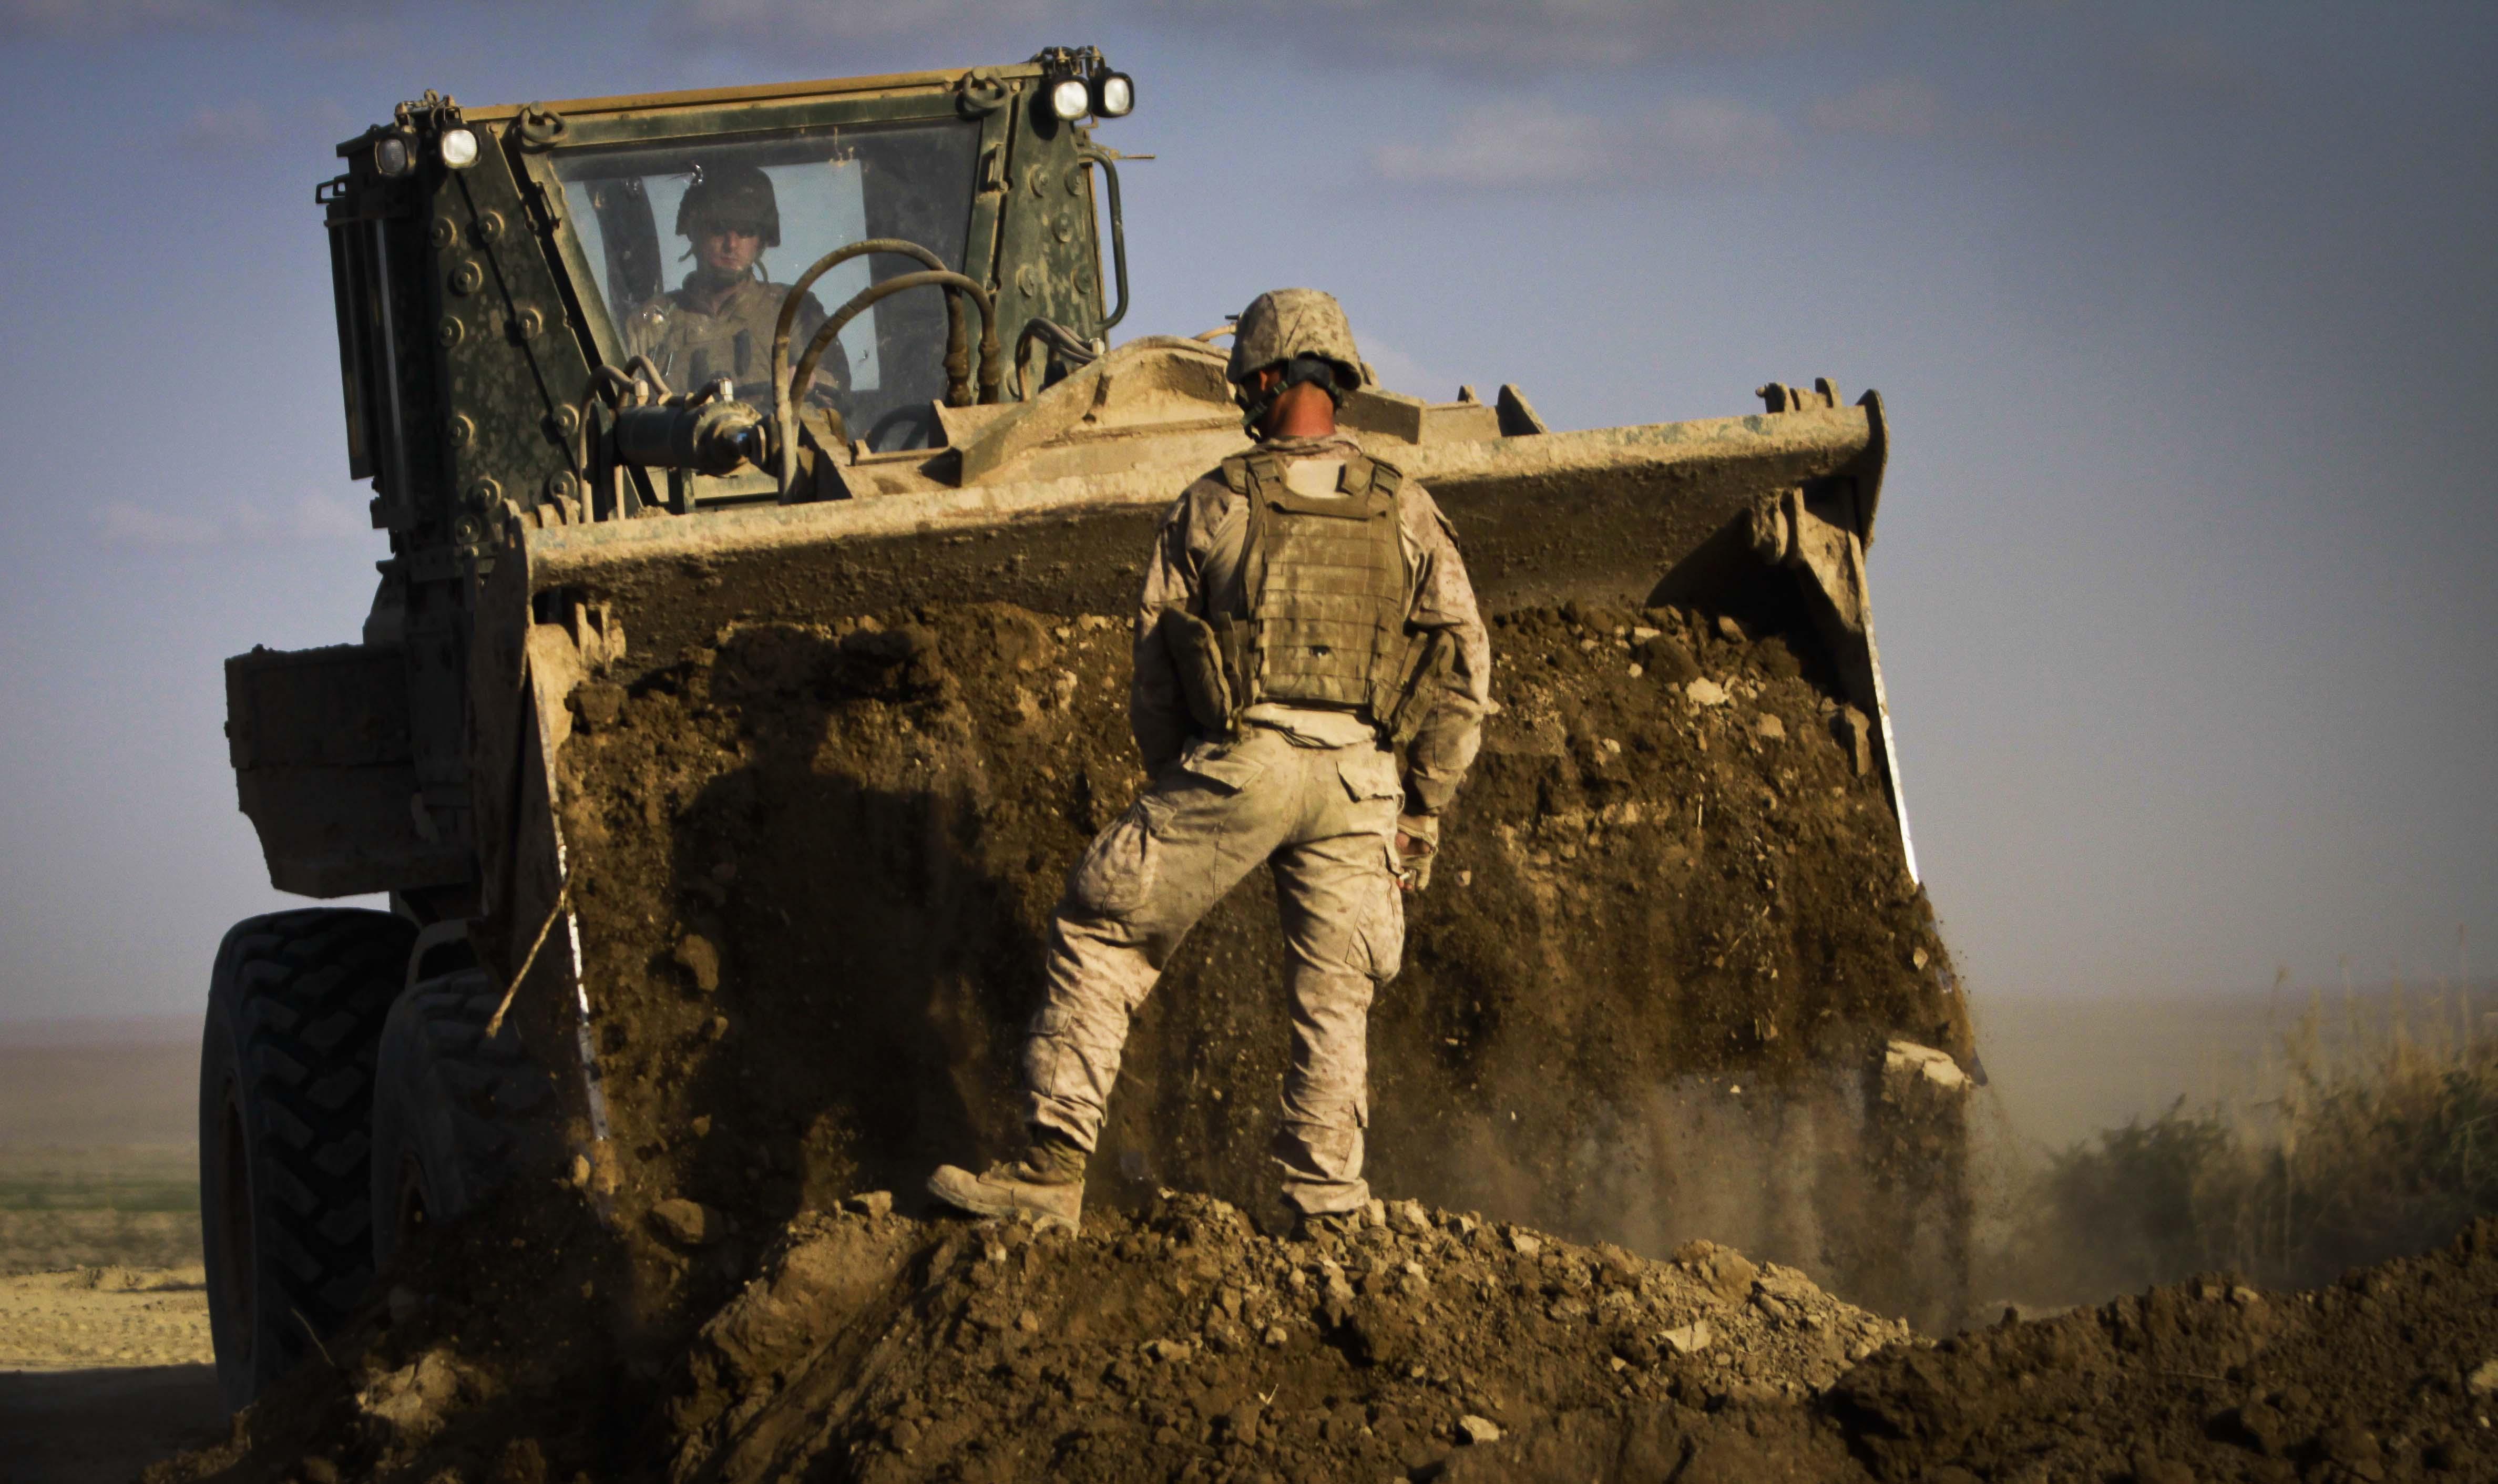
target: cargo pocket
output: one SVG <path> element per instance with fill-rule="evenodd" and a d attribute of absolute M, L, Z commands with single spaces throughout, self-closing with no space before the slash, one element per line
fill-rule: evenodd
<path fill-rule="evenodd" d="M 1142 904 L 1154 885 L 1158 852 L 1155 829 L 1168 815 L 1169 806 L 1149 793 L 1139 796 L 1115 823 L 1096 838 L 1071 873 L 1066 891 L 1070 903 L 1086 914 L 1107 918 L 1125 918 Z"/>
<path fill-rule="evenodd" d="M 1194 779 L 1214 785 L 1223 793 L 1236 793 L 1267 770 L 1267 762 L 1254 754 L 1255 740 L 1245 738 L 1240 740 L 1198 741 L 1185 751 L 1177 764 L 1179 770 Z"/>
<path fill-rule="evenodd" d="M 1400 972 L 1405 927 L 1403 894 L 1397 883 L 1398 862 L 1393 837 L 1383 843 L 1383 870 L 1376 890 L 1369 893 L 1373 904 L 1363 915 L 1357 933 L 1369 961 L 1369 974 L 1375 984 L 1385 984 Z"/>
<path fill-rule="evenodd" d="M 1337 766 L 1338 775 L 1350 798 L 1360 801 L 1382 799 L 1402 799 L 1402 790 L 1394 754 L 1383 749 L 1347 748 Z"/>

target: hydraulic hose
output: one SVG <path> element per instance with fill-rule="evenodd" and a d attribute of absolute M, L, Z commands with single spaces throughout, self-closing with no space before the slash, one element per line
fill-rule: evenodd
<path fill-rule="evenodd" d="M 1102 354 L 1096 342 L 1089 342 L 1065 326 L 1041 317 L 1035 317 L 1029 321 L 1018 335 L 1009 363 L 1013 367 L 1011 396 L 1017 402 L 1025 399 L 1022 366 L 1028 347 L 1036 340 L 1043 341 L 1067 360 L 1077 366 L 1088 365 Z"/>
<path fill-rule="evenodd" d="M 794 400 L 790 394 L 788 348 L 796 316 L 812 284 L 832 269 L 854 258 L 876 252 L 911 257 L 932 271 L 945 272 L 945 260 L 925 246 L 900 239 L 865 239 L 826 253 L 799 276 L 785 297 L 777 317 L 771 366 L 775 397 L 775 423 L 782 450 L 778 471 L 785 500 L 795 475 Z M 946 360 L 949 404 L 961 405 L 969 398 L 966 338 L 960 303 L 948 294 L 948 348 Z"/>
<path fill-rule="evenodd" d="M 1000 344 L 996 331 L 994 302 L 975 279 L 946 270 L 901 274 L 861 291 L 832 313 L 818 329 L 788 378 L 788 392 L 779 407 L 785 419 L 789 408 L 806 395 L 817 365 L 834 339 L 853 318 L 886 297 L 918 287 L 935 285 L 970 299 L 979 311 L 981 322 L 978 403 L 994 404 L 998 400 L 1002 378 Z M 782 491 L 785 500 L 795 481 L 795 446 L 792 426 L 785 420 L 781 456 Z"/>

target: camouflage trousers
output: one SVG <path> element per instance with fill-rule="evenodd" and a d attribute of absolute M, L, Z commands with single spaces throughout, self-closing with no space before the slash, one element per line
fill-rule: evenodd
<path fill-rule="evenodd" d="M 1376 745 L 1303 747 L 1269 729 L 1249 726 L 1237 741 L 1198 742 L 1093 843 L 1073 872 L 1053 922 L 1044 997 L 1025 1047 L 1026 1122 L 1094 1150 L 1131 1022 L 1183 935 L 1260 861 L 1271 863 L 1287 952 L 1292 1043 L 1274 1148 L 1288 1204 L 1312 1214 L 1355 1210 L 1369 1198 L 1361 1174 L 1367 1119 L 1366 1016 L 1375 989 L 1398 971 L 1405 923 L 1393 868 L 1393 835 L 1402 796 L 1393 753 Z"/>

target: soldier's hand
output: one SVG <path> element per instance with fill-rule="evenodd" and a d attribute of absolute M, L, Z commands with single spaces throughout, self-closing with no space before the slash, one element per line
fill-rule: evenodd
<path fill-rule="evenodd" d="M 1407 892 L 1420 892 L 1427 887 L 1438 847 L 1439 822 L 1436 816 L 1405 815 L 1398 819 L 1394 839 L 1398 861 L 1398 884 Z"/>

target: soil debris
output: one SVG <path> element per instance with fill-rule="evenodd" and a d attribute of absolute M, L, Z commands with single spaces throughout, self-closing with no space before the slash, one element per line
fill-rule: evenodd
<path fill-rule="evenodd" d="M 1949 1100 L 1898 1096 L 1879 1071 L 1892 1040 L 1965 1060 L 1970 1033 L 1929 906 L 1906 873 L 1882 781 L 1856 768 L 1813 645 L 1681 611 L 1574 605 L 1495 619 L 1497 714 L 1443 840 L 1440 885 L 1410 904 L 1406 965 L 1372 1013 L 1372 1177 L 1383 1191 L 1656 1253 L 1700 1234 L 1736 1242 L 1934 1324 L 1951 1317 L 1959 1124 Z M 1144 784 L 1126 732 L 1130 649 L 1124 624 L 977 603 L 807 625 L 745 623 L 610 686 L 559 759 L 600 1066 L 613 1121 L 620 1223 L 641 1251 L 647 1315 L 712 1301 L 753 1256 L 730 1238 L 711 1263 L 639 1215 L 663 1199 L 696 1202 L 754 1234 L 866 1188 L 916 1192 L 928 1170 L 1012 1147 L 1017 1058 L 1065 870 Z M 1202 1190 L 1256 1211 L 1272 1198 L 1267 1147 L 1287 1044 L 1276 916 L 1262 869 L 1194 931 L 1137 1018 L 1088 1201 L 1132 1209 L 1165 1186 Z"/>
<path fill-rule="evenodd" d="M 1281 946 L 1262 871 L 1193 931 L 1136 1022 L 1078 1237 L 921 1218 L 928 1169 L 1011 1146 L 1016 1059 L 1064 871 L 1142 784 L 1124 725 L 1130 653 L 1123 623 L 973 603 L 806 624 L 751 621 L 597 682 L 556 766 L 609 1138 L 445 1229 L 383 1278 L 422 1300 L 376 1309 L 257 1404 L 237 1441 L 161 1477 L 264 1477 L 646 1479 L 1540 1477 L 1596 1455 L 1655 1477 L 1697 1450 L 1784 1447 L 1802 1477 L 1843 1477 L 1847 1444 L 1808 1404 L 1866 1355 L 1913 1342 L 1903 1314 L 1954 1314 L 1964 1219 L 1959 1100 L 1887 1067 L 1900 1045 L 1954 1065 L 1970 1055 L 1970 1025 L 1928 903 L 1906 872 L 1883 784 L 1849 756 L 1844 713 L 1807 642 L 1673 608 L 1526 610 L 1495 619 L 1497 716 L 1442 843 L 1444 885 L 1411 902 L 1407 962 L 1371 1017 L 1373 1204 L 1355 1232 L 1280 1238 L 1266 1147 L 1285 1053 Z M 522 1025 L 548 1066 L 570 1066 L 570 1039 Z"/>
<path fill-rule="evenodd" d="M 149 1484 L 304 1478 L 693 1480 L 1233 1480 L 1312 1478 L 1571 1480 L 2386 1480 L 2490 1477 L 2498 1463 L 2479 1374 L 2498 1359 L 2498 1220 L 2482 1222 L 2443 1252 L 2379 1266 L 2309 1294 L 2265 1294 L 2219 1274 L 2039 1321 L 2004 1321 L 1936 1342 L 1825 1294 L 1798 1272 L 1771 1263 L 1730 1294 L 1740 1255 L 1718 1247 L 1661 1262 L 1523 1233 L 1440 1209 L 1297 1241 L 1261 1234 L 1243 1211 L 1209 1197 L 1169 1194 L 1071 1234 L 1013 1223 L 806 1212 L 778 1232 L 746 1284 L 666 1350 L 626 1333 L 594 1334 L 601 1309 L 565 1301 L 581 1249 L 539 1245 L 491 1278 L 473 1228 L 454 1235 L 424 1268 L 445 1302 L 389 1324 L 375 1311 L 332 1345 L 341 1370 L 298 1371 L 239 1422 L 233 1441 L 158 1466 Z"/>

